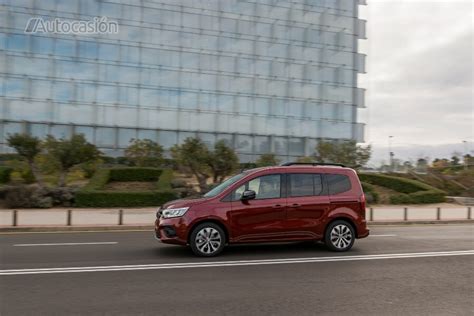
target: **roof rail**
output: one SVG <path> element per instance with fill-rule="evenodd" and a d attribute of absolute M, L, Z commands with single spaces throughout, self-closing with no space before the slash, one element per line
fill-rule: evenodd
<path fill-rule="evenodd" d="M 342 164 L 332 163 L 321 163 L 313 162 L 315 163 L 307 162 L 285 162 L 287 163 L 283 163 L 279 166 L 285 166 L 302 165 L 321 166 L 331 166 L 346 167 L 346 166 Z"/>

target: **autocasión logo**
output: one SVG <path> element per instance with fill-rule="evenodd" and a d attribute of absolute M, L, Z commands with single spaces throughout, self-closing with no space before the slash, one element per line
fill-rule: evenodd
<path fill-rule="evenodd" d="M 83 35 L 86 34 L 117 34 L 119 31 L 119 26 L 118 22 L 114 20 L 110 20 L 104 16 L 96 17 L 90 20 L 71 20 L 56 18 L 50 20 L 39 17 L 34 17 L 29 19 L 26 25 L 24 32 L 29 34 L 44 33 L 71 34 Z"/>

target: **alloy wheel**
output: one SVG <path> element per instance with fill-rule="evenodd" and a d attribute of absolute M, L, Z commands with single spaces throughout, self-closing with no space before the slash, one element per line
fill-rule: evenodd
<path fill-rule="evenodd" d="M 339 225 L 334 226 L 331 231 L 330 234 L 330 238 L 332 245 L 338 249 L 344 249 L 350 246 L 353 237 L 351 231 L 347 225 L 341 224 L 337 224 Z"/>
<path fill-rule="evenodd" d="M 217 251 L 220 247 L 222 242 L 222 237 L 219 231 L 211 227 L 205 227 L 197 232 L 195 240 L 195 244 L 198 250 L 203 253 L 208 255 L 212 254 Z"/>

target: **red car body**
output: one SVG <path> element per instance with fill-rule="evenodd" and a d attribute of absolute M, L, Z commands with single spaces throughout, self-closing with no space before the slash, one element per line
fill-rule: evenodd
<path fill-rule="evenodd" d="M 194 228 L 201 223 L 210 222 L 220 226 L 225 234 L 226 244 L 264 242 L 315 240 L 324 240 L 325 232 L 329 224 L 337 220 L 342 220 L 348 223 L 354 228 L 355 238 L 363 238 L 369 235 L 365 217 L 365 199 L 360 182 L 355 171 L 349 168 L 333 166 L 291 165 L 287 166 L 266 167 L 250 170 L 242 174 L 241 178 L 229 185 L 219 193 L 214 196 L 195 199 L 186 199 L 176 200 L 163 205 L 155 223 L 155 229 L 156 237 L 165 243 L 183 245 L 190 245 L 190 236 Z M 234 194 L 236 190 L 252 180 L 267 175 L 280 175 L 281 183 L 281 196 L 272 198 L 243 200 L 228 198 Z M 321 179 L 321 191 L 319 195 L 301 196 L 292 196 L 289 186 L 289 176 L 297 178 L 297 174 L 314 175 Z M 331 193 L 329 189 L 328 179 L 339 175 L 348 180 L 345 192 Z M 183 216 L 172 218 L 165 218 L 160 214 L 164 209 L 189 208 Z"/>

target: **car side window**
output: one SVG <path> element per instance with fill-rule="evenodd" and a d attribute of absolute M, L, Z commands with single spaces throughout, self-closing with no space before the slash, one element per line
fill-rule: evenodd
<path fill-rule="evenodd" d="M 319 196 L 322 192 L 322 180 L 320 174 L 289 174 L 289 196 L 293 197 L 308 196 Z"/>
<path fill-rule="evenodd" d="M 249 181 L 234 191 L 233 198 L 234 201 L 239 200 L 245 190 L 252 190 L 256 192 L 256 199 L 260 199 L 281 198 L 281 177 L 278 173 L 274 175 L 269 175 L 258 177 Z"/>
<path fill-rule="evenodd" d="M 289 191 L 289 195 L 292 197 L 306 196 L 310 196 L 314 195 L 314 181 L 313 174 L 290 174 L 289 177 L 290 186 Z"/>
<path fill-rule="evenodd" d="M 326 179 L 329 189 L 329 193 L 330 195 L 334 195 L 342 193 L 351 190 L 351 185 L 349 177 L 345 175 L 337 174 L 328 174 L 326 175 Z"/>

